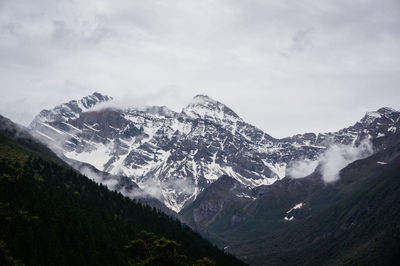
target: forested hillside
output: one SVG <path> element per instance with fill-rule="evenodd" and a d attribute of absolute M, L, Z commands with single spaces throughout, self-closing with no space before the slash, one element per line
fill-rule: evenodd
<path fill-rule="evenodd" d="M 353 162 L 340 171 L 340 179 L 334 183 L 325 183 L 318 171 L 301 179 L 285 178 L 271 185 L 251 190 L 242 186 L 232 178 L 224 176 L 200 193 L 196 200 L 180 213 L 189 223 L 193 223 L 199 230 L 206 231 L 214 242 L 222 246 L 227 246 L 227 250 L 252 265 L 397 265 L 399 260 L 400 246 L 400 142 L 399 134 L 386 138 L 382 137 L 374 142 L 374 146 L 382 150 L 369 157 Z"/>
<path fill-rule="evenodd" d="M 128 265 L 138 263 L 142 265 L 190 265 L 201 259 L 198 263 L 212 265 L 213 261 L 220 265 L 242 265 L 240 261 L 218 249 L 188 227 L 162 213 L 124 197 L 118 193 L 109 191 L 106 187 L 95 183 L 52 157 L 51 153 L 42 153 L 48 149 L 30 140 L 31 146 L 27 147 L 27 138 L 12 139 L 9 132 L 2 131 L 0 137 L 0 265 L 16 265 L 21 264 L 34 265 Z"/>

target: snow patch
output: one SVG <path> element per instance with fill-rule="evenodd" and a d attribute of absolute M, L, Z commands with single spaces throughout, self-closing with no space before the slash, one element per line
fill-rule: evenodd
<path fill-rule="evenodd" d="M 234 195 L 241 198 L 248 198 L 253 200 L 257 199 L 256 198 L 244 193 L 239 193 Z"/>
<path fill-rule="evenodd" d="M 294 216 L 289 217 L 291 218 L 285 217 L 284 216 L 284 220 L 287 221 L 292 221 L 294 218 Z"/>
<path fill-rule="evenodd" d="M 299 203 L 297 204 L 291 208 L 291 209 L 286 212 L 288 214 L 293 211 L 293 210 L 302 208 L 305 204 L 303 203 Z"/>
<path fill-rule="evenodd" d="M 392 126 L 388 128 L 388 132 L 396 133 L 397 129 L 396 127 Z"/>
<path fill-rule="evenodd" d="M 373 112 L 367 112 L 366 114 L 362 120 L 363 124 L 368 125 L 369 125 L 375 121 L 375 119 L 381 118 L 382 116 L 379 112 L 375 111 L 371 111 Z"/>
<path fill-rule="evenodd" d="M 54 142 L 55 140 L 49 136 L 39 131 L 34 132 L 37 133 L 42 136 L 49 140 Z"/>
<path fill-rule="evenodd" d="M 272 164 L 267 162 L 264 160 L 263 159 L 264 164 L 274 172 L 279 178 L 280 179 L 284 178 L 286 174 L 286 163 L 276 163 Z"/>
<path fill-rule="evenodd" d="M 112 147 L 108 145 L 104 145 L 100 143 L 95 143 L 90 151 L 84 151 L 79 153 L 75 151 L 65 152 L 66 153 L 64 155 L 68 158 L 83 162 L 90 164 L 94 166 L 98 169 L 102 171 L 104 170 L 104 166 L 108 161 L 110 158 L 110 151 Z"/>

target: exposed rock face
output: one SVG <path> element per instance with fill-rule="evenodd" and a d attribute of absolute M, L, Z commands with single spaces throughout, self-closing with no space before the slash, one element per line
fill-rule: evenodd
<path fill-rule="evenodd" d="M 221 206 L 219 206 L 210 202 L 206 202 L 194 210 L 193 211 L 193 218 L 195 223 L 198 224 L 206 220 L 208 220 L 215 215 L 216 215 L 221 208 Z"/>
<path fill-rule="evenodd" d="M 385 254 L 398 256 L 398 229 L 400 178 L 400 134 L 398 134 L 371 139 L 377 153 L 355 161 L 340 170 L 340 179 L 333 183 L 325 183 L 318 169 L 302 179 L 285 178 L 270 185 L 265 185 L 249 189 L 242 187 L 240 183 L 232 178 L 223 176 L 200 193 L 194 201 L 183 209 L 180 213 L 185 221 L 217 243 L 226 250 L 236 255 L 253 265 L 278 265 L 283 263 L 294 264 L 321 265 L 323 261 L 331 259 L 332 250 L 341 250 L 349 262 L 355 261 L 353 256 L 362 250 L 363 254 L 357 259 L 372 258 L 376 261 L 386 258 Z M 387 249 L 388 243 L 392 243 L 394 247 Z M 334 265 L 344 262 L 340 258 Z M 352 243 L 344 246 L 343 243 Z"/>
<path fill-rule="evenodd" d="M 199 194 L 198 198 L 193 203 L 188 205 L 183 211 L 184 218 L 189 218 L 187 221 L 197 228 L 207 227 L 207 224 L 209 224 L 216 220 L 223 220 L 227 219 L 232 227 L 245 220 L 245 213 L 241 212 L 235 212 L 235 210 L 240 210 L 254 201 L 254 191 L 233 178 L 226 175 L 223 175 L 216 181 Z"/>
<path fill-rule="evenodd" d="M 368 112 L 366 114 L 363 118 L 352 126 L 342 129 L 336 132 L 317 134 L 311 133 L 299 134 L 289 138 L 285 138 L 281 140 L 302 145 L 307 145 L 311 144 L 319 146 L 327 146 L 330 142 L 345 144 L 359 143 L 362 139 L 367 138 L 374 139 L 395 134 L 399 131 L 400 125 L 400 112 L 388 107 L 383 107 L 376 111 Z"/>
<path fill-rule="evenodd" d="M 130 178 L 145 192 L 158 199 L 171 209 L 178 212 L 202 191 L 222 175 L 227 174 L 246 186 L 253 187 L 271 184 L 284 177 L 287 163 L 304 158 L 314 160 L 322 153 L 329 144 L 330 139 L 337 143 L 355 143 L 367 135 L 378 137 L 383 134 L 391 134 L 399 130 L 399 112 L 385 108 L 369 114 L 355 125 L 335 133 L 319 134 L 309 133 L 279 140 L 274 138 L 257 128 L 245 122 L 233 110 L 221 103 L 203 95 L 196 96 L 189 105 L 179 113 L 164 107 L 149 107 L 143 110 L 131 109 L 106 109 L 91 111 L 93 107 L 113 98 L 96 93 L 79 101 L 74 101 L 58 106 L 51 110 L 43 110 L 30 124 L 31 132 L 68 158 L 91 164 L 101 171 Z"/>

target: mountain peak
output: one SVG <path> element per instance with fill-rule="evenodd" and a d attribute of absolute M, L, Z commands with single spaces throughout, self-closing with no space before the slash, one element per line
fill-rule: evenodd
<path fill-rule="evenodd" d="M 84 97 L 77 101 L 76 100 L 71 101 L 68 103 L 66 104 L 74 104 L 76 101 L 83 112 L 84 109 L 89 109 L 100 103 L 112 100 L 113 98 L 109 96 L 102 94 L 98 92 L 95 92 L 91 95 L 89 95 Z M 83 107 L 79 105 L 82 104 L 84 108 L 81 108 Z"/>
<path fill-rule="evenodd" d="M 365 116 L 362 118 L 360 122 L 365 125 L 368 125 L 372 123 L 377 119 L 388 116 L 389 114 L 389 116 L 393 113 L 397 113 L 398 111 L 392 108 L 388 107 L 383 107 L 375 111 L 373 111 L 367 112 Z"/>
<path fill-rule="evenodd" d="M 50 110 L 44 109 L 35 117 L 30 126 L 32 128 L 35 123 L 45 122 L 60 121 L 66 121 L 69 119 L 78 117 L 80 113 L 87 111 L 92 108 L 99 104 L 112 100 L 113 98 L 109 96 L 102 94 L 98 92 L 94 92 L 93 94 L 83 97 L 79 100 L 72 100 L 66 103 L 61 104 L 57 106 Z"/>
<path fill-rule="evenodd" d="M 240 120 L 241 122 L 242 120 L 235 112 L 224 104 L 211 98 L 208 96 L 199 94 L 194 97 L 190 102 L 182 111 L 182 113 L 190 117 L 195 118 L 199 118 L 209 120 L 216 122 L 227 121 L 235 122 Z"/>
<path fill-rule="evenodd" d="M 206 95 L 200 94 L 197 95 L 195 95 L 192 100 L 191 103 L 197 103 L 199 104 L 208 102 L 213 103 L 217 103 L 219 102 Z"/>
<path fill-rule="evenodd" d="M 385 114 L 383 115 L 389 114 L 394 112 L 398 112 L 398 111 L 390 107 L 383 107 L 377 110 L 377 112 L 381 114 Z"/>

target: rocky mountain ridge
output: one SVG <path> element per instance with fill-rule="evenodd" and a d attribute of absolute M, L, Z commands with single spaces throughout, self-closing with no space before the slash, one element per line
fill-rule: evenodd
<path fill-rule="evenodd" d="M 194 200 L 198 194 L 224 174 L 232 177 L 245 186 L 252 188 L 264 185 L 269 185 L 284 177 L 287 164 L 300 159 L 316 160 L 321 153 L 332 143 L 349 144 L 357 145 L 363 138 L 376 138 L 397 133 L 400 126 L 400 113 L 387 107 L 374 112 L 367 113 L 365 117 L 352 126 L 333 133 L 320 134 L 308 133 L 282 139 L 276 139 L 243 120 L 231 109 L 225 105 L 204 95 L 198 95 L 179 113 L 164 107 L 148 107 L 141 110 L 133 108 L 125 109 L 117 109 L 111 108 L 91 110 L 100 103 L 113 99 L 97 92 L 78 101 L 74 101 L 58 106 L 51 110 L 44 110 L 33 120 L 30 126 L 31 132 L 65 157 L 93 165 L 99 170 L 115 175 L 125 176 L 135 182 L 145 192 L 161 201 L 169 208 L 177 212 Z"/>
<path fill-rule="evenodd" d="M 374 147 L 385 147 L 377 150 L 375 154 L 350 163 L 340 171 L 340 179 L 332 183 L 325 183 L 318 169 L 308 176 L 299 179 L 285 178 L 272 184 L 249 189 L 243 186 L 236 180 L 228 176 L 223 176 L 205 189 L 197 196 L 196 200 L 184 208 L 180 213 L 183 219 L 214 242 L 252 265 L 277 265 L 284 264 L 325 265 L 324 261 L 337 261 L 331 265 L 342 264 L 364 264 L 377 258 L 390 261 L 389 257 L 397 256 L 399 247 L 398 230 L 399 201 L 400 133 L 372 140 Z"/>

